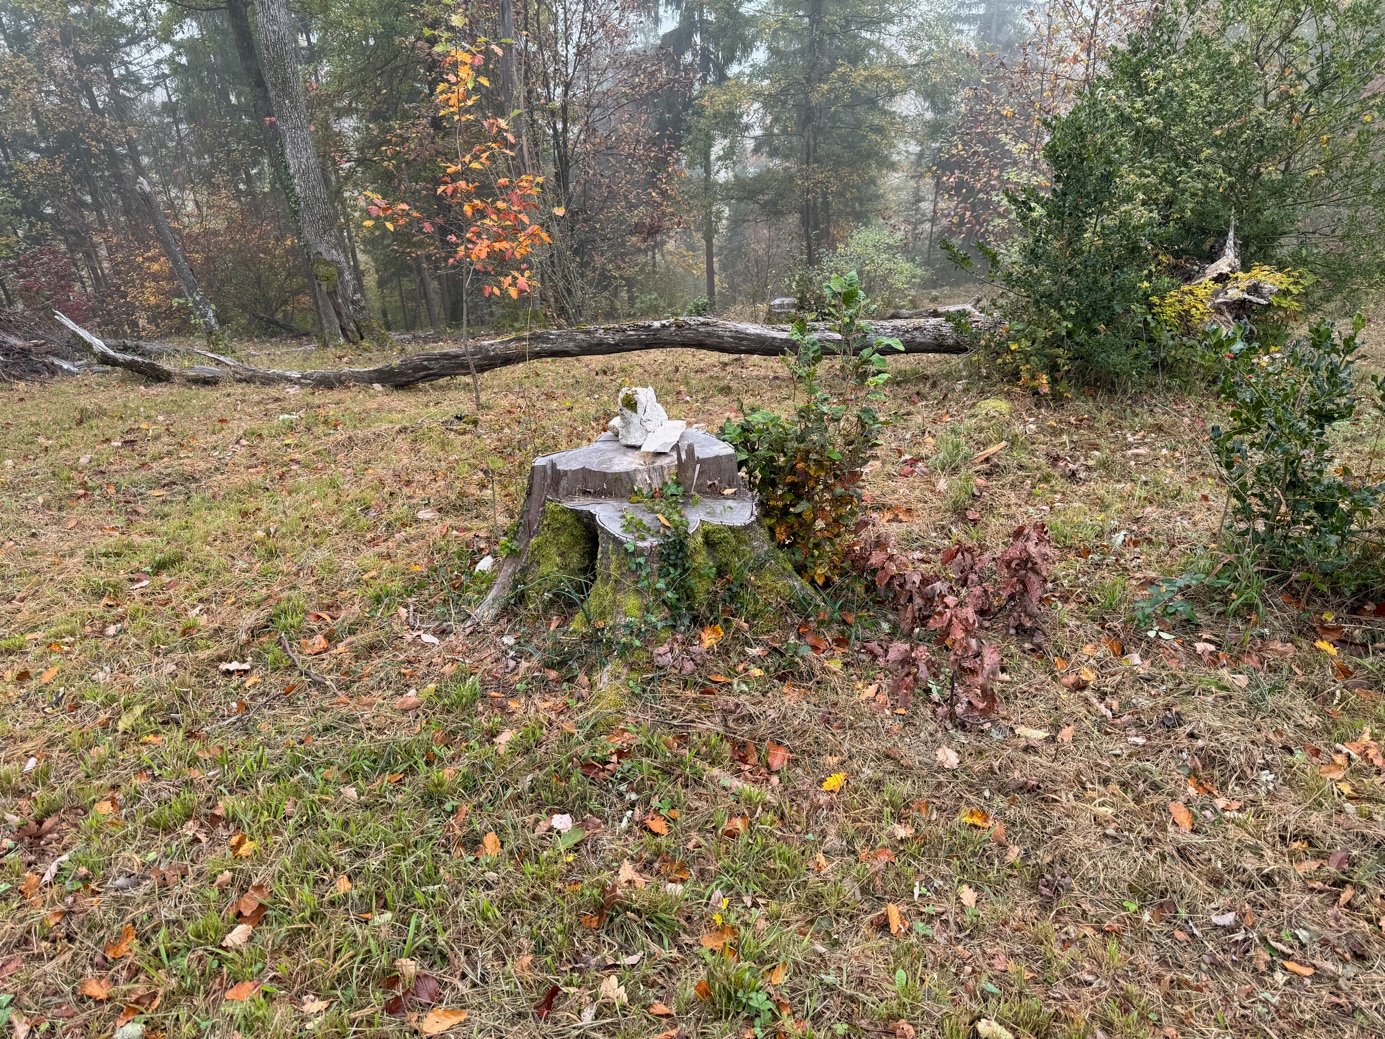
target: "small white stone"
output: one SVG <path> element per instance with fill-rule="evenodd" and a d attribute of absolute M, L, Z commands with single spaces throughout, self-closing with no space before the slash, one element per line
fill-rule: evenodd
<path fill-rule="evenodd" d="M 609 425 L 624 446 L 640 448 L 654 431 L 669 420 L 667 414 L 657 401 L 654 390 L 648 387 L 638 388 L 632 387 L 621 390 L 617 398 L 619 412 Z"/>
<path fill-rule="evenodd" d="M 642 452 L 665 453 L 671 451 L 687 428 L 687 421 L 679 420 L 663 422 L 641 445 Z"/>
<path fill-rule="evenodd" d="M 494 566 L 494 557 L 488 554 L 479 561 L 475 567 L 475 571 L 483 573 L 488 571 Z"/>

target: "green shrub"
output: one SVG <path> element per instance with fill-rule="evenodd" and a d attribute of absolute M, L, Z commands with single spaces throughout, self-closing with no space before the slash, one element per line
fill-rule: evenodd
<path fill-rule="evenodd" d="M 721 436 L 735 447 L 745 481 L 759 496 L 761 512 L 773 537 L 802 576 L 820 585 L 838 575 L 847 541 L 860 517 L 862 472 L 879 440 L 881 422 L 867 402 L 878 395 L 875 391 L 888 377 L 885 349 L 903 349 L 898 340 L 875 337 L 861 318 L 868 304 L 855 273 L 832 277 L 825 286 L 827 326 L 840 337 L 834 344 L 840 361 L 831 391 L 819 379 L 824 347 L 801 317 L 791 329 L 799 353 L 784 359 L 805 398 L 790 419 L 759 408 L 724 426 Z"/>
<path fill-rule="evenodd" d="M 1212 340 L 1226 362 L 1219 384 L 1219 397 L 1229 408 L 1229 422 L 1212 426 L 1211 443 L 1229 487 L 1226 534 L 1251 547 L 1263 565 L 1291 574 L 1306 571 L 1327 575 L 1350 561 L 1352 549 L 1385 492 L 1385 483 L 1366 483 L 1335 458 L 1328 433 L 1354 415 L 1358 403 L 1353 383 L 1353 360 L 1364 318 L 1356 317 L 1351 332 L 1342 336 L 1328 320 L 1315 323 L 1307 335 L 1278 348 L 1273 342 L 1249 340 L 1243 325 Z"/>
<path fill-rule="evenodd" d="M 1194 338 L 1171 334 L 1154 302 L 1188 281 L 1216 256 L 1234 216 L 1243 264 L 1297 268 L 1311 278 L 1313 304 L 1340 297 L 1385 277 L 1385 256 L 1376 245 L 1385 229 L 1385 165 L 1378 161 L 1382 130 L 1379 95 L 1370 87 L 1385 57 L 1385 0 L 1313 0 L 1286 5 L 1263 0 L 1174 0 L 1108 57 L 1106 72 L 1094 78 L 1069 112 L 1053 120 L 1044 152 L 1052 185 L 1011 196 L 1018 232 L 1002 256 L 983 250 L 997 271 L 1009 327 L 989 343 L 998 366 L 1041 391 L 1069 383 L 1118 384 L 1157 374 L 1199 378 L 1205 357 Z M 966 267 L 973 262 L 955 249 L 948 250 Z"/>

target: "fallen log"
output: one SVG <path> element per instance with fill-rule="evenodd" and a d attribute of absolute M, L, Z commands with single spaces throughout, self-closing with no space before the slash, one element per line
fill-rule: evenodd
<path fill-rule="evenodd" d="M 788 329 L 698 317 L 538 331 L 470 344 L 466 347 L 422 352 L 376 367 L 297 371 L 256 367 L 206 350 L 187 350 L 213 363 L 182 369 L 116 350 L 56 311 L 54 316 L 105 364 L 123 367 L 157 381 L 238 382 L 263 385 L 290 384 L 313 388 L 329 388 L 360 384 L 396 388 L 470 374 L 468 351 L 476 372 L 482 373 L 532 360 L 611 355 L 656 349 L 695 349 L 735 355 L 779 356 L 796 348 Z M 972 345 L 965 324 L 982 331 L 992 320 L 970 306 L 939 317 L 874 322 L 877 335 L 900 339 L 906 354 L 964 354 Z M 819 330 L 815 333 L 827 348 L 840 339 L 833 333 Z"/>

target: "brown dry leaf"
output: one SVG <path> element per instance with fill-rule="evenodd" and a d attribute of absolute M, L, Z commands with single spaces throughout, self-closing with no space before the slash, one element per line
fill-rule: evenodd
<path fill-rule="evenodd" d="M 229 839 L 229 845 L 235 857 L 245 858 L 254 853 L 258 843 L 253 840 L 246 834 L 242 832 L 237 832 Z"/>
<path fill-rule="evenodd" d="M 213 883 L 213 889 L 219 889 L 229 885 L 233 878 L 231 871 L 222 871 L 215 879 Z"/>
<path fill-rule="evenodd" d="M 959 890 L 959 897 L 964 906 L 971 908 L 975 908 L 978 898 L 978 893 L 968 885 L 964 884 Z"/>
<path fill-rule="evenodd" d="M 1316 973 L 1315 969 L 1311 967 L 1299 964 L 1291 960 L 1285 960 L 1282 964 L 1285 969 L 1301 977 L 1309 977 Z"/>
<path fill-rule="evenodd" d="M 108 999 L 113 986 L 109 980 L 93 977 L 86 977 L 78 984 L 77 993 L 97 1001 L 104 1001 Z"/>
<path fill-rule="evenodd" d="M 41 879 L 37 873 L 30 872 L 25 875 L 20 887 L 21 893 L 25 898 L 32 898 L 39 889 L 41 885 Z"/>
<path fill-rule="evenodd" d="M 1295 655 L 1296 649 L 1293 645 L 1283 641 L 1269 640 L 1260 647 L 1263 654 L 1286 661 Z"/>
<path fill-rule="evenodd" d="M 352 888 L 352 884 L 348 876 L 344 874 L 337 878 L 335 882 L 335 890 L 340 894 L 347 894 Z"/>
<path fill-rule="evenodd" d="M 493 831 L 488 833 L 483 837 L 481 847 L 483 856 L 494 857 L 501 855 L 501 845 L 498 837 Z"/>
<path fill-rule="evenodd" d="M 398 699 L 394 705 L 396 709 L 402 712 L 410 712 L 418 709 L 422 704 L 422 700 L 414 693 L 408 693 Z"/>
<path fill-rule="evenodd" d="M 318 1014 L 328 1009 L 331 1005 L 330 1001 L 319 999 L 304 1002 L 299 1009 L 302 1013 L 310 1015 Z"/>
<path fill-rule="evenodd" d="M 709 984 L 705 978 L 699 980 L 695 985 L 694 990 L 696 997 L 702 1001 L 709 1001 L 712 997 L 712 992 Z"/>
<path fill-rule="evenodd" d="M 658 835 L 666 835 L 669 831 L 668 823 L 662 815 L 652 812 L 644 819 L 644 825 L 649 831 Z"/>
<path fill-rule="evenodd" d="M 415 1027 L 423 1035 L 439 1035 L 451 1029 L 464 1022 L 468 1016 L 468 1011 L 453 1009 L 433 1009 L 416 1022 Z"/>
<path fill-rule="evenodd" d="M 644 888 L 647 884 L 647 879 L 636 870 L 631 861 L 627 858 L 622 863 L 619 869 L 617 880 L 618 884 L 625 887 L 632 886 L 636 888 Z"/>
<path fill-rule="evenodd" d="M 748 815 L 740 815 L 742 816 L 732 817 L 727 820 L 727 824 L 722 831 L 722 835 L 727 838 L 735 840 L 748 831 L 750 819 Z"/>
<path fill-rule="evenodd" d="M 935 752 L 935 758 L 937 763 L 941 768 L 949 770 L 956 770 L 960 765 L 960 758 L 957 752 L 949 746 L 944 745 L 937 748 Z"/>
<path fill-rule="evenodd" d="M 119 807 L 115 800 L 112 798 L 96 802 L 93 807 L 94 812 L 101 816 L 117 816 L 119 813 Z"/>
<path fill-rule="evenodd" d="M 1190 810 L 1180 801 L 1171 801 L 1168 806 L 1171 816 L 1178 827 L 1185 832 L 1190 832 L 1193 828 L 1193 820 Z"/>
<path fill-rule="evenodd" d="M 323 634 L 318 634 L 312 640 L 304 639 L 300 639 L 300 647 L 304 654 L 311 656 L 319 655 L 328 651 L 330 647 L 327 637 Z"/>
<path fill-rule="evenodd" d="M 719 624 L 711 624 L 701 629 L 699 637 L 702 650 L 710 649 L 723 638 L 724 634 L 723 627 Z"/>
<path fill-rule="evenodd" d="M 135 937 L 135 930 L 133 926 L 127 923 L 123 928 L 120 938 L 113 942 L 107 942 L 104 947 L 106 957 L 113 960 L 125 957 L 129 952 Z"/>
<path fill-rule="evenodd" d="M 896 937 L 900 937 L 907 932 L 907 925 L 897 904 L 893 903 L 888 903 L 886 909 L 887 917 L 891 934 Z"/>
<path fill-rule="evenodd" d="M 1056 737 L 1057 742 L 1065 744 L 1071 744 L 1075 730 L 1075 726 L 1070 724 L 1061 728 Z"/>
<path fill-rule="evenodd" d="M 701 946 L 716 951 L 725 951 L 736 938 L 736 929 L 730 925 L 726 924 L 714 931 L 708 933 L 701 938 Z"/>
<path fill-rule="evenodd" d="M 670 1017 L 674 1014 L 673 1010 L 661 1002 L 653 1002 L 648 1009 L 648 1013 L 657 1017 Z"/>
<path fill-rule="evenodd" d="M 238 924 L 221 942 L 222 947 L 229 949 L 239 948 L 249 943 L 254 933 L 254 928 L 248 924 Z"/>
<path fill-rule="evenodd" d="M 55 678 L 58 672 L 58 666 L 54 665 L 45 670 L 41 675 L 39 679 L 40 684 L 48 684 Z"/>
<path fill-rule="evenodd" d="M 245 980 L 235 985 L 226 992 L 224 997 L 226 1001 L 246 1001 L 252 998 L 259 990 L 261 986 L 261 982 L 257 980 Z"/>
<path fill-rule="evenodd" d="M 768 975 L 768 979 L 771 985 L 781 985 L 787 976 L 787 966 L 786 962 L 781 961 L 774 966 Z"/>
<path fill-rule="evenodd" d="M 766 747 L 766 762 L 768 770 L 772 772 L 778 772 L 786 765 L 790 757 L 789 748 L 773 741 L 768 741 Z"/>

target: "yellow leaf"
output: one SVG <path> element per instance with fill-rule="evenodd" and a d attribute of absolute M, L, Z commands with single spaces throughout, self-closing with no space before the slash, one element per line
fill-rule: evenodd
<path fill-rule="evenodd" d="M 374 220 L 364 220 L 362 226 L 369 228 L 374 226 L 375 222 Z"/>
<path fill-rule="evenodd" d="M 834 773 L 821 782 L 821 789 L 827 792 L 832 793 L 838 792 L 842 787 L 847 777 L 845 773 Z"/>
<path fill-rule="evenodd" d="M 392 222 L 386 221 L 385 225 L 388 230 L 392 232 L 395 228 Z"/>
<path fill-rule="evenodd" d="M 961 821 L 978 828 L 988 828 L 991 824 L 992 820 L 988 813 L 979 809 L 972 808 L 965 811 L 960 817 Z"/>
<path fill-rule="evenodd" d="M 565 207 L 555 207 L 552 211 L 554 215 L 558 217 L 562 217 L 566 215 Z"/>
<path fill-rule="evenodd" d="M 712 647 L 724 637 L 724 631 L 720 624 L 712 624 L 701 629 L 700 636 L 701 647 L 705 650 Z"/>
<path fill-rule="evenodd" d="M 1330 643 L 1321 639 L 1314 642 L 1317 648 L 1333 657 L 1337 656 L 1337 649 Z"/>

